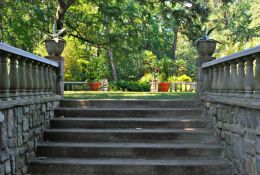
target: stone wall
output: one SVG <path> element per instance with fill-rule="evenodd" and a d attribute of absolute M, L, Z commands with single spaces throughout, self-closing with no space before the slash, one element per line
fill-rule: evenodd
<path fill-rule="evenodd" d="M 0 102 L 0 146 L 1 150 L 0 159 L 0 175 L 23 175 L 27 173 L 29 161 L 34 157 L 37 143 L 42 140 L 43 130 L 47 127 L 49 127 L 49 120 L 54 117 L 54 108 L 59 107 L 59 101 L 60 97 L 51 97 L 47 98 L 43 98 L 36 100 L 18 100 L 15 101 L 15 104 L 4 102 Z"/>
<path fill-rule="evenodd" d="M 216 133 L 220 138 L 224 145 L 224 150 L 225 157 L 233 163 L 234 175 L 260 175 L 260 105 L 259 101 L 253 102 L 251 106 L 249 101 L 247 102 L 245 98 L 236 99 L 232 101 L 223 98 L 223 100 L 208 100 L 207 104 L 205 102 L 207 114 L 210 118 L 212 127 L 216 129 Z"/>

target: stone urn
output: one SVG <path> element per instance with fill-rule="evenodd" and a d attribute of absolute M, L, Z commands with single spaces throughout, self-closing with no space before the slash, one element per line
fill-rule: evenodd
<path fill-rule="evenodd" d="M 59 39 L 57 43 L 56 41 L 51 39 L 48 39 L 44 41 L 45 43 L 45 48 L 49 56 L 61 56 L 62 53 L 65 47 L 66 43 L 64 39 Z"/>
<path fill-rule="evenodd" d="M 216 51 L 216 47 L 217 41 L 216 41 L 212 39 L 207 39 L 209 40 L 199 40 L 197 44 L 197 49 L 200 56 L 205 57 L 212 57 L 212 56 L 215 52 Z"/>

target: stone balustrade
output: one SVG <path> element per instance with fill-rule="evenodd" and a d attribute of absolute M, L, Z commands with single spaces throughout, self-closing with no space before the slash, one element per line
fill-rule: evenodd
<path fill-rule="evenodd" d="M 258 46 L 253 48 L 249 49 L 218 59 L 208 62 L 202 64 L 203 82 L 202 88 L 208 95 L 221 96 L 241 97 L 250 98 L 260 98 L 260 46 Z"/>
<path fill-rule="evenodd" d="M 59 65 L 54 61 L 44 58 L 37 56 L 33 54 L 16 48 L 0 42 L 0 70 L 1 74 L 0 79 L 0 101 L 7 101 L 19 99 L 28 99 L 38 97 L 51 96 L 56 93 L 57 79 L 57 73 Z"/>

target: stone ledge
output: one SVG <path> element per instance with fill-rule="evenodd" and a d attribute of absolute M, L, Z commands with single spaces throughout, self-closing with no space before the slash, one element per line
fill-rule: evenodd
<path fill-rule="evenodd" d="M 61 100 L 61 96 L 57 95 L 53 95 L 51 96 L 39 97 L 35 97 L 27 99 L 16 99 L 4 101 L 0 101 L 0 109 L 12 108 L 13 107 L 18 106 L 22 106 L 26 105 L 42 103 L 47 102 L 55 101 L 59 101 Z"/>
<path fill-rule="evenodd" d="M 260 103 L 259 99 L 248 98 L 242 97 L 241 98 L 237 97 L 228 97 L 218 96 L 209 95 L 201 97 L 201 99 L 210 102 L 214 102 L 226 104 L 230 105 L 243 107 L 248 108 L 256 109 L 260 109 Z"/>

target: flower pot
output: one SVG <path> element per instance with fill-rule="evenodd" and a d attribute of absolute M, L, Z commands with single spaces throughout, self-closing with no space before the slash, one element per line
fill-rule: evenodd
<path fill-rule="evenodd" d="M 160 82 L 159 85 L 159 91 L 162 92 L 168 92 L 170 88 L 171 83 L 169 82 Z"/>
<path fill-rule="evenodd" d="M 99 82 L 89 82 L 88 85 L 91 91 L 98 91 L 100 89 L 101 85 L 101 83 Z"/>
<path fill-rule="evenodd" d="M 66 43 L 65 40 L 61 39 L 60 38 L 59 42 L 55 42 L 54 40 L 45 40 L 45 48 L 48 53 L 49 56 L 61 56 L 62 53 L 64 49 Z"/>
<path fill-rule="evenodd" d="M 216 49 L 216 43 L 218 43 L 214 40 L 199 40 L 197 44 L 197 49 L 200 56 L 205 57 L 211 57 L 214 53 Z"/>

